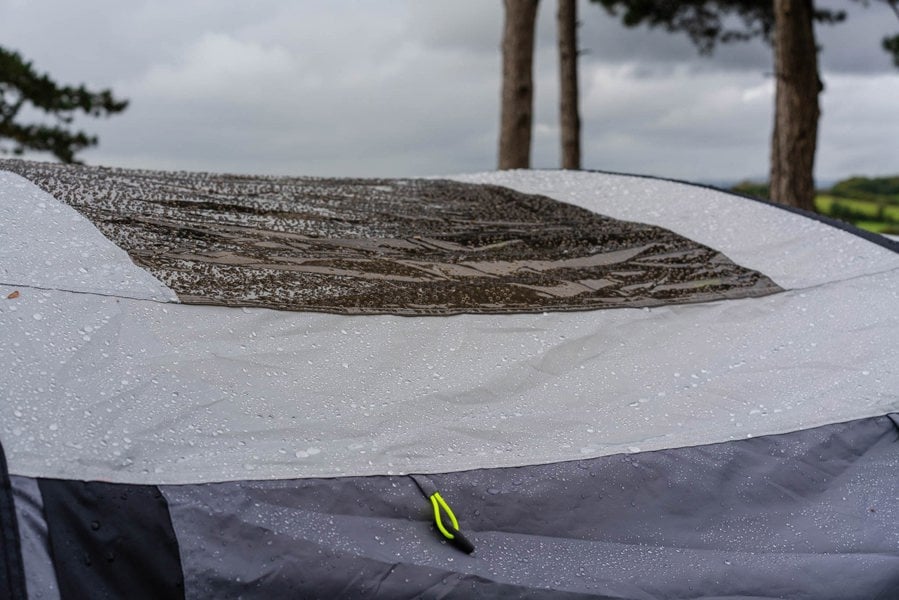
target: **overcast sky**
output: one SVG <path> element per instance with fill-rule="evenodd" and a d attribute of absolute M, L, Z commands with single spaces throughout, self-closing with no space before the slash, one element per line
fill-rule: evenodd
<path fill-rule="evenodd" d="M 132 102 L 125 114 L 85 125 L 100 136 L 100 146 L 81 155 L 88 163 L 137 167 L 299 175 L 403 176 L 451 174 L 495 169 L 500 91 L 500 42 L 503 15 L 500 0 L 239 0 L 0 0 L 0 46 L 18 50 L 58 81 L 108 87 Z M 760 42 L 723 48 L 710 58 L 699 57 L 685 36 L 626 29 L 596 6 L 580 1 L 580 45 L 588 51 L 580 62 L 584 167 L 659 175 L 699 181 L 737 180 L 766 174 L 773 98 L 770 50 Z M 879 46 L 883 35 L 899 31 L 899 20 L 882 4 L 863 9 L 846 0 L 825 3 L 850 9 L 850 19 L 842 25 L 818 28 L 825 85 L 816 174 L 823 181 L 855 174 L 899 174 L 899 72 Z M 533 166 L 553 168 L 559 164 L 554 0 L 542 0 L 538 24 Z"/>

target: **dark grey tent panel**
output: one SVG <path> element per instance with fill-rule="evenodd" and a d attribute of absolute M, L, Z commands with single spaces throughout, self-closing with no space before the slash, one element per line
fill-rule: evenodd
<path fill-rule="evenodd" d="M 893 415 L 737 442 L 537 466 L 429 475 L 451 504 L 477 550 L 469 557 L 439 539 L 427 501 L 409 476 L 233 482 L 159 487 L 39 481 L 45 503 L 66 501 L 47 513 L 49 553 L 54 556 L 60 597 L 77 597 L 77 589 L 93 589 L 93 597 L 181 597 L 181 587 L 152 588 L 183 576 L 187 598 L 365 598 L 369 597 L 620 598 L 647 599 L 676 598 L 890 598 L 899 587 L 899 487 L 895 475 L 899 462 L 899 417 Z M 130 561 L 148 581 L 132 590 L 127 576 Z M 42 555 L 26 555 L 26 569 L 39 568 Z M 171 565 L 173 537 L 174 530 L 181 559 Z M 168 503 L 163 513 L 153 515 L 161 494 Z M 115 547 L 110 573 L 99 569 Z M 128 536 L 140 526 L 147 531 L 138 540 Z M 35 586 L 52 586 L 55 582 L 34 578 Z"/>
<path fill-rule="evenodd" d="M 251 482 L 163 487 L 180 537 L 185 558 L 199 561 L 195 568 L 185 561 L 185 576 L 206 598 L 230 594 L 232 582 L 207 579 L 219 557 L 240 540 L 245 540 L 234 566 L 246 583 L 238 589 L 244 597 L 264 597 L 270 586 L 285 593 L 296 586 L 297 572 L 310 590 L 322 590 L 321 596 L 364 596 L 382 588 L 388 597 L 422 595 L 441 598 L 444 593 L 478 595 L 477 580 L 493 581 L 492 595 L 512 598 L 546 589 L 601 598 L 733 598 L 794 597 L 797 592 L 820 600 L 875 597 L 899 588 L 899 547 L 895 523 L 899 515 L 895 474 L 899 461 L 898 420 L 885 417 L 739 442 L 539 466 L 434 475 L 430 478 L 452 504 L 477 549 L 470 558 L 446 544 L 435 547 L 429 540 L 438 537 L 417 488 L 401 478 L 356 478 L 283 482 Z M 213 532 L 232 530 L 231 541 Z"/>
<path fill-rule="evenodd" d="M 16 598 L 345 598 L 850 599 L 899 597 L 899 254 L 891 247 L 812 218 L 707 188 L 617 174 L 525 171 L 475 174 L 440 180 L 330 180 L 152 172 L 0 161 L 0 391 L 0 541 L 0 596 Z"/>

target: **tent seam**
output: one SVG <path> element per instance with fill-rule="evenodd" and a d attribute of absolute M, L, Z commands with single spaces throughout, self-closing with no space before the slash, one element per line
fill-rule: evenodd
<path fill-rule="evenodd" d="M 55 292 L 60 292 L 83 295 L 138 301 L 148 302 L 158 304 L 183 304 L 185 303 L 143 297 L 139 297 L 106 293 L 60 288 L 49 287 L 16 283 L 0 282 L 0 286 L 12 287 L 16 288 Z"/>
<path fill-rule="evenodd" d="M 802 287 L 782 288 L 786 291 L 805 291 L 824 288 L 833 284 L 837 284 L 844 283 L 866 278 L 867 277 L 873 277 L 899 272 L 899 266 L 883 270 L 869 273 L 860 274 L 845 278 L 820 283 Z M 780 292 L 777 292 L 769 295 L 776 295 Z"/>
<path fill-rule="evenodd" d="M 511 312 L 467 311 L 459 313 L 439 314 L 416 314 L 410 315 L 387 311 L 383 312 L 349 313 L 339 312 L 326 309 L 320 310 L 304 310 L 300 311 L 268 308 L 259 306 L 248 306 L 239 304 L 231 305 L 204 303 L 193 303 L 114 294 L 4 282 L 0 282 L 0 286 L 43 291 L 58 292 L 127 300 L 165 305 L 202 306 L 226 308 L 254 308 L 296 313 L 329 314 L 354 317 L 377 316 L 421 317 L 471 315 L 508 315 L 541 314 L 546 312 L 563 313 L 626 309 L 643 310 L 642 306 L 599 307 L 568 310 L 542 310 L 530 312 Z M 829 286 L 892 273 L 899 272 L 899 266 L 882 270 L 825 282 L 803 287 L 782 287 L 780 291 L 760 296 L 752 296 L 740 298 L 725 298 L 704 300 L 693 302 L 668 303 L 648 307 L 648 309 L 706 304 L 735 300 L 761 299 L 789 292 L 801 292 L 825 288 Z"/>

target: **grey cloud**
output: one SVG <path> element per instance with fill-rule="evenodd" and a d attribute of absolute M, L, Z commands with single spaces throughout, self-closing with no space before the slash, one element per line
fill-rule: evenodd
<path fill-rule="evenodd" d="M 501 0 L 373 2 L 341 0 L 308 2 L 209 0 L 47 2 L 7 1 L 0 30 L 3 45 L 19 49 L 60 80 L 113 87 L 133 103 L 122 116 L 84 125 L 101 136 L 101 146 L 83 155 L 90 162 L 130 166 L 287 174 L 388 176 L 445 174 L 494 168 L 499 109 Z M 591 51 L 581 60 L 585 166 L 704 180 L 735 178 L 766 172 L 771 107 L 770 50 L 760 42 L 723 47 L 711 58 L 700 57 L 686 38 L 655 31 L 625 29 L 596 6 L 581 2 L 581 45 Z M 848 23 L 820 32 L 827 85 L 818 172 L 832 178 L 866 166 L 884 173 L 898 168 L 888 148 L 899 134 L 894 105 L 896 78 L 878 44 L 893 23 L 876 7 L 854 10 Z M 538 24 L 533 165 L 554 168 L 558 163 L 557 96 L 554 1 L 542 0 Z"/>
<path fill-rule="evenodd" d="M 882 50 L 881 41 L 884 36 L 899 33 L 899 20 L 891 10 L 882 3 L 874 2 L 867 8 L 844 1 L 839 3 L 830 2 L 844 7 L 850 16 L 844 23 L 829 27 L 818 27 L 817 32 L 818 39 L 823 48 L 820 59 L 822 69 L 828 72 L 845 74 L 854 73 L 898 73 L 887 54 Z"/>
<path fill-rule="evenodd" d="M 178 145 L 168 157 L 182 156 L 188 168 L 225 170 L 236 164 L 271 173 L 295 172 L 297 161 L 314 165 L 318 174 L 404 175 L 447 171 L 446 166 L 466 156 L 465 166 L 485 168 L 493 163 L 492 144 L 484 145 L 485 132 L 495 138 L 495 117 L 484 114 L 484 106 L 494 107 L 498 91 L 495 75 L 498 64 L 483 65 L 483 58 L 450 56 L 432 49 L 395 47 L 375 65 L 356 60 L 335 69 L 339 74 L 319 85 L 305 77 L 310 67 L 302 58 L 284 60 L 281 69 L 254 68 L 252 60 L 242 69 L 220 72 L 219 67 L 242 62 L 242 55 L 257 56 L 261 62 L 282 63 L 267 56 L 281 56 L 281 50 L 207 34 L 196 46 L 213 45 L 221 54 L 236 53 L 235 58 L 207 56 L 208 50 L 189 52 L 187 59 L 151 72 L 133 86 L 134 105 L 115 127 L 111 121 L 103 137 L 105 146 L 95 152 L 97 157 L 105 157 L 107 144 L 136 151 L 138 145 L 165 145 L 171 136 L 208 143 L 211 149 L 204 154 L 193 142 Z M 149 122 L 166 123 L 164 128 L 144 132 L 139 141 L 135 134 Z M 266 155 L 280 157 L 260 165 L 252 158 Z M 396 156 L 395 167 L 385 170 L 384 164 L 389 156 Z M 258 95 L 254 102 L 239 101 L 243 94 Z M 238 90 L 227 93 L 226 85 L 232 85 Z M 297 160 L 280 160 L 283 155 Z"/>
<path fill-rule="evenodd" d="M 499 49 L 503 15 L 501 0 L 492 0 L 476 2 L 424 2 L 412 0 L 407 3 L 409 9 L 408 34 L 423 44 L 433 48 L 488 55 L 496 54 Z"/>

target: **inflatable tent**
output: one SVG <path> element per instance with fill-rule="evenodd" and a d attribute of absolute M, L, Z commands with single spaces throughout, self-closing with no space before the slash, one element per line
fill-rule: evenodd
<path fill-rule="evenodd" d="M 438 179 L 375 180 L 254 177 L 82 167 L 0 160 L 0 443 L 1 596 L 15 598 L 729 598 L 894 598 L 899 592 L 899 257 L 896 242 L 759 201 L 681 182 L 607 173 L 514 171 Z"/>

